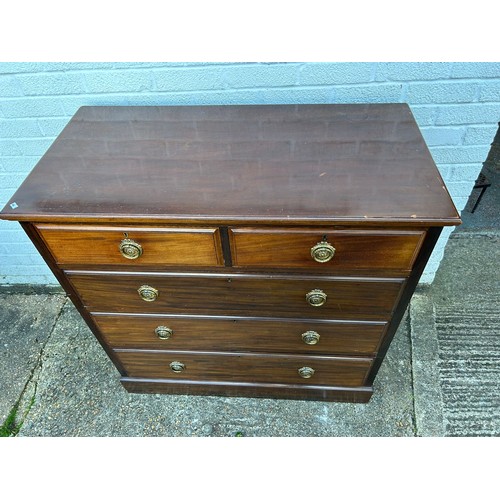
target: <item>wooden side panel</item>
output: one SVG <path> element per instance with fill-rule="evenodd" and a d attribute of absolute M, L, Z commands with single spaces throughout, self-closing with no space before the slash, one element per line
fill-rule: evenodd
<path fill-rule="evenodd" d="M 407 274 L 411 268 L 425 234 L 425 231 L 408 231 L 330 230 L 326 229 L 308 230 L 241 228 L 230 228 L 233 265 L 241 267 L 303 267 L 328 272 L 339 270 L 365 270 L 398 271 Z M 335 248 L 335 254 L 330 261 L 323 263 L 316 262 L 311 255 L 311 250 L 317 243 L 325 240 Z"/>
<path fill-rule="evenodd" d="M 396 308 L 387 329 L 367 380 L 370 385 L 374 382 L 376 376 L 389 347 L 402 319 L 430 256 L 441 233 L 442 228 L 433 227 L 428 230 L 427 235 L 417 258 L 417 260 L 410 276 L 404 286 Z"/>
<path fill-rule="evenodd" d="M 175 228 L 124 226 L 118 227 L 100 226 L 38 224 L 37 228 L 58 264 L 66 267 L 73 264 L 100 265 L 128 265 L 132 267 L 138 267 L 150 265 L 169 266 L 181 265 L 188 266 L 223 266 L 223 260 L 220 242 L 219 230 L 215 228 Z M 124 238 L 131 239 L 142 247 L 142 255 L 135 259 L 124 258 L 119 250 L 119 245 Z"/>
<path fill-rule="evenodd" d="M 362 386 L 371 363 L 371 358 L 348 358 L 264 355 L 253 354 L 203 353 L 115 350 L 117 356 L 125 367 L 128 376 L 134 377 L 174 379 L 178 380 L 231 381 L 262 383 L 268 382 L 302 384 L 353 386 Z M 298 370 L 304 367 L 312 368 L 315 373 L 309 378 L 301 378 Z M 174 362 L 182 363 L 184 370 L 176 374 L 169 365 Z"/>
<path fill-rule="evenodd" d="M 234 276 L 214 275 L 118 274 L 71 273 L 67 273 L 71 282 L 78 291 L 85 305 L 93 312 L 119 312 L 165 314 L 203 314 L 247 316 L 273 316 L 316 319 L 388 320 L 391 314 L 403 282 L 399 279 L 381 280 L 377 279 L 363 280 L 319 277 L 304 279 L 256 275 Z M 325 305 L 318 307 L 308 305 L 305 294 L 317 289 L 321 290 L 328 296 Z M 142 300 L 137 291 L 143 284 L 158 290 L 158 298 L 150 303 Z"/>
<path fill-rule="evenodd" d="M 384 322 L 373 323 L 318 321 L 294 321 L 274 319 L 220 318 L 207 317 L 195 318 L 187 318 L 180 316 L 95 315 L 94 320 L 99 326 L 103 335 L 111 346 L 117 348 L 142 349 L 219 351 L 292 353 L 299 354 L 336 354 L 373 356 L 376 352 L 380 340 L 386 327 Z M 301 336 L 307 331 L 314 331 L 320 336 L 317 344 L 307 345 Z M 161 340 L 154 331 L 160 326 L 165 326 L 173 331 L 170 338 Z"/>

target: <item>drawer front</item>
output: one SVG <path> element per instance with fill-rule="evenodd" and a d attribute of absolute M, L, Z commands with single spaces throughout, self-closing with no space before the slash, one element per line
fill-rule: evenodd
<path fill-rule="evenodd" d="M 311 230 L 230 228 L 230 236 L 233 265 L 237 267 L 268 267 L 281 268 L 286 267 L 305 268 L 330 272 L 337 269 L 343 271 L 354 270 L 385 270 L 406 272 L 410 271 L 425 235 L 425 231 L 416 231 L 322 230 Z"/>
<path fill-rule="evenodd" d="M 173 228 L 151 227 L 121 227 L 41 224 L 36 226 L 42 237 L 59 265 L 66 266 L 74 264 L 103 265 L 155 266 L 175 266 L 179 265 L 198 266 L 223 266 L 223 261 L 219 233 L 217 228 Z"/>
<path fill-rule="evenodd" d="M 83 273 L 75 272 L 66 273 L 88 309 L 95 312 L 115 312 L 171 314 L 191 314 L 290 317 L 327 319 L 388 320 L 391 314 L 403 282 L 399 279 L 372 279 L 336 278 L 319 276 L 308 279 L 298 279 L 294 277 L 284 277 L 249 275 L 242 276 L 213 274 L 209 275 L 197 274 L 183 275 L 171 273 Z M 316 296 L 320 292 L 327 295 L 325 305 L 313 306 L 307 302 L 306 295 L 311 293 Z M 152 296 L 157 295 L 154 301 L 144 301 L 138 293 L 145 288 Z"/>
<path fill-rule="evenodd" d="M 314 353 L 374 356 L 376 352 L 381 338 L 386 328 L 386 323 L 368 323 L 317 321 L 281 321 L 260 319 L 226 318 L 189 318 L 162 316 L 151 317 L 131 316 L 93 315 L 95 320 L 108 344 L 114 348 L 143 349 L 158 349 L 216 351 L 227 351 L 282 352 L 302 354 Z"/>
<path fill-rule="evenodd" d="M 128 376 L 134 377 L 215 381 L 234 381 L 254 383 L 286 383 L 316 385 L 362 386 L 372 362 L 369 358 L 350 358 L 291 356 L 248 354 L 198 353 L 194 354 L 181 352 L 127 351 L 116 350 L 115 353 L 124 366 Z M 305 379 L 298 371 L 306 368 L 314 370 L 301 370 L 302 375 L 310 375 Z"/>

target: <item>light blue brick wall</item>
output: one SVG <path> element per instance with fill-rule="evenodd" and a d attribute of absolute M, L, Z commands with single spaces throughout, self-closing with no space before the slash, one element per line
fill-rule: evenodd
<path fill-rule="evenodd" d="M 4 205 L 75 112 L 81 105 L 152 105 L 310 103 L 365 102 L 405 102 L 409 103 L 440 171 L 459 210 L 463 209 L 494 137 L 500 117 L 500 63 L 216 63 L 125 63 L 54 63 L 21 62 L 17 63 L 0 63 L 0 205 Z M 54 279 L 32 245 L 17 224 L 0 220 L 0 283 L 54 283 Z M 446 241 L 452 229 L 445 229 L 421 281 L 430 282 L 440 262 Z"/>

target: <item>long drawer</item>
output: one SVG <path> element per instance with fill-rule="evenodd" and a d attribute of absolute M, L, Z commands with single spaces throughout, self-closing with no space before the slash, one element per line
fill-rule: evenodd
<path fill-rule="evenodd" d="M 203 353 L 115 350 L 115 354 L 124 366 L 128 376 L 133 377 L 219 381 L 262 382 L 349 386 L 362 386 L 372 362 L 371 358 L 350 358 L 319 356 L 311 357 L 301 356 L 221 353 Z"/>
<path fill-rule="evenodd" d="M 179 316 L 153 316 L 94 314 L 94 318 L 108 344 L 114 348 L 219 351 L 239 351 L 315 354 L 375 355 L 381 338 L 386 328 L 386 322 L 351 322 L 254 319 L 228 317 L 220 318 L 209 317 L 187 318 Z"/>
<path fill-rule="evenodd" d="M 58 264 L 62 266 L 69 266 L 74 264 L 97 265 L 125 265 L 137 267 L 146 266 L 224 266 L 218 228 L 141 226 L 118 226 L 58 224 L 38 224 L 36 227 Z"/>
<path fill-rule="evenodd" d="M 228 315 L 334 319 L 389 320 L 404 281 L 400 279 L 317 277 L 298 278 L 293 276 L 201 274 L 154 273 L 103 273 L 74 271 L 66 274 L 88 309 L 95 312 L 118 312 L 139 313 Z M 325 298 L 324 305 L 311 305 L 312 302 L 318 304 Z"/>

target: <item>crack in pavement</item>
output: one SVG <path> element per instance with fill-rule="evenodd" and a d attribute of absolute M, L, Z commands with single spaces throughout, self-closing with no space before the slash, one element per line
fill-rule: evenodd
<path fill-rule="evenodd" d="M 43 357 L 46 347 L 51 339 L 56 326 L 69 299 L 67 296 L 62 303 L 60 308 L 50 328 L 49 334 L 41 347 L 35 362 L 26 382 L 17 400 L 12 407 L 10 411 L 16 410 L 16 418 L 14 423 L 12 435 L 16 436 L 22 427 L 32 407 L 35 403 L 35 400 L 38 388 L 38 382 L 41 371 L 43 367 Z M 23 416 L 19 419 L 20 413 Z"/>

